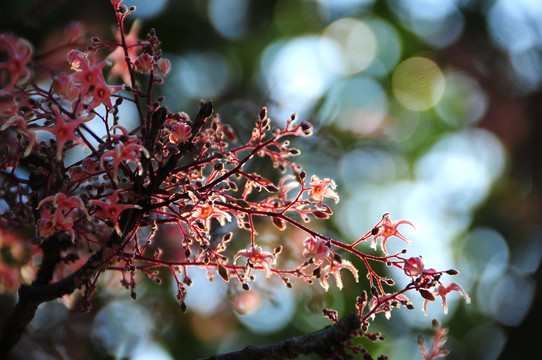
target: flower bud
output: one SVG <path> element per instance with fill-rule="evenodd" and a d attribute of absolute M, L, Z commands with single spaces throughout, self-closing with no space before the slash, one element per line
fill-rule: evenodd
<path fill-rule="evenodd" d="M 430 301 L 434 301 L 435 299 L 434 295 L 430 292 L 429 291 L 424 289 L 420 289 L 419 292 L 421 296 L 425 299 Z"/>
<path fill-rule="evenodd" d="M 222 265 L 220 263 L 218 266 L 218 272 L 220 276 L 224 279 L 224 281 L 228 282 L 229 280 L 228 270 Z"/>

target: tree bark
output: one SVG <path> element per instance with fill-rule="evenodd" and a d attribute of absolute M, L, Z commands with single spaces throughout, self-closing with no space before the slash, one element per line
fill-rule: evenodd
<path fill-rule="evenodd" d="M 200 360 L 249 360 L 253 359 L 272 360 L 292 359 L 298 356 L 314 353 L 323 358 L 328 358 L 334 355 L 335 351 L 343 346 L 344 342 L 352 338 L 354 334 L 360 327 L 360 320 L 356 314 L 352 313 L 343 318 L 340 322 L 334 325 L 304 336 L 290 338 L 274 344 L 259 346 L 249 346 L 243 349 L 224 354 L 216 355 Z"/>

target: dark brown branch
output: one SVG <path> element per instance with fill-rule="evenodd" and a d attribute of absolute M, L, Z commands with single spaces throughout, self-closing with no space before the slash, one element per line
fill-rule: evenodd
<path fill-rule="evenodd" d="M 209 101 L 207 102 L 202 102 L 198 113 L 195 118 L 192 124 L 191 129 L 192 134 L 189 140 L 179 146 L 179 152 L 171 156 L 160 170 L 157 176 L 153 181 L 151 188 L 151 190 L 155 191 L 176 167 L 178 162 L 186 153 L 189 149 L 195 137 L 196 137 L 208 118 L 212 116 L 213 110 L 213 104 Z"/>
<path fill-rule="evenodd" d="M 303 355 L 314 353 L 323 358 L 327 358 L 332 357 L 336 350 L 341 348 L 345 341 L 349 340 L 360 327 L 360 322 L 357 314 L 351 313 L 343 318 L 340 322 L 334 325 L 304 336 L 290 338 L 274 344 L 259 346 L 249 346 L 240 350 L 224 354 L 212 356 L 205 360 L 245 360 L 255 359 L 268 360 L 291 359 Z"/>
<path fill-rule="evenodd" d="M 50 301 L 71 293 L 83 284 L 83 279 L 91 276 L 97 269 L 96 261 L 102 257 L 103 251 L 100 250 L 92 256 L 89 259 L 81 268 L 67 277 L 55 283 L 43 283 L 43 275 L 38 277 L 31 285 L 21 285 L 18 292 L 19 297 L 16 306 L 4 325 L 0 338 L 0 359 L 6 358 L 19 341 L 24 331 L 34 316 L 39 305 L 44 302 Z M 44 262 L 40 268 L 38 275 L 42 272 L 49 272 L 49 269 L 45 269 L 43 265 L 47 264 L 44 257 Z"/>

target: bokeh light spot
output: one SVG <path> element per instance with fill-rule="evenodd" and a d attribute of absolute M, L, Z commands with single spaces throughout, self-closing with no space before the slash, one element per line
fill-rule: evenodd
<path fill-rule="evenodd" d="M 389 0 L 390 9 L 398 16 L 403 25 L 412 31 L 421 39 L 428 44 L 437 47 L 443 47 L 448 45 L 455 41 L 461 34 L 464 26 L 464 21 L 463 16 L 455 4 L 455 0 L 441 0 L 437 1 L 431 0 L 419 0 L 415 1 L 407 0 Z"/>
<path fill-rule="evenodd" d="M 493 4 L 488 12 L 488 25 L 493 42 L 503 50 L 513 52 L 525 50 L 540 42 L 540 37 L 539 33 L 542 29 L 538 20 L 542 14 L 542 3 L 538 1 L 526 0 L 498 0 Z"/>
<path fill-rule="evenodd" d="M 235 314 L 239 320 L 243 324 L 252 331 L 257 333 L 264 334 L 276 332 L 286 326 L 291 319 L 295 311 L 295 299 L 292 291 L 284 287 L 272 285 L 273 289 L 269 292 L 265 291 L 265 295 L 260 305 L 252 311 L 243 314 L 236 312 Z M 257 276 L 262 280 L 259 273 Z M 253 291 L 259 291 L 256 289 Z"/>
<path fill-rule="evenodd" d="M 442 97 L 445 87 L 445 79 L 443 74 L 439 67 L 436 63 L 429 59 L 421 57 L 414 57 L 406 60 L 400 64 L 395 70 L 392 76 L 392 89 L 394 94 L 400 103 L 411 110 L 417 111 L 421 111 L 429 109 L 436 105 Z"/>
<path fill-rule="evenodd" d="M 189 276 L 192 281 L 192 283 L 186 294 L 185 300 L 189 309 L 204 314 L 211 314 L 218 308 L 225 299 L 226 287 L 226 283 L 220 279 L 218 281 L 210 282 L 207 276 L 207 270 L 195 267 L 194 267 L 189 270 Z M 173 292 L 176 294 L 178 290 L 175 282 L 172 287 Z M 180 273 L 178 276 L 182 276 Z"/>
<path fill-rule="evenodd" d="M 227 61 L 224 57 L 217 53 L 209 52 L 190 52 L 181 57 L 172 57 L 172 70 L 170 84 L 173 84 L 172 92 L 176 94 L 176 100 L 184 95 L 186 95 L 193 99 L 209 98 L 213 98 L 222 94 L 227 87 L 231 79 L 231 70 Z"/>
<path fill-rule="evenodd" d="M 348 11 L 357 10 L 361 7 L 366 7 L 373 4 L 375 0 L 317 0 L 326 10 L 334 14 L 340 14 L 348 12 Z"/>
<path fill-rule="evenodd" d="M 152 319 L 144 308 L 134 303 L 130 303 L 123 301 L 113 301 L 100 310 L 96 316 L 94 322 L 91 335 L 92 340 L 96 347 L 105 353 L 116 358 L 123 358 L 132 356 L 138 344 L 146 341 L 153 323 Z"/>
<path fill-rule="evenodd" d="M 336 78 L 337 74 L 331 71 L 328 63 L 341 60 L 340 50 L 333 40 L 319 36 L 306 36 L 287 41 L 278 41 L 266 48 L 261 58 L 260 70 L 263 80 L 264 91 L 269 93 L 270 98 L 277 103 L 277 107 L 269 110 L 274 114 L 276 119 L 286 118 L 290 116 L 294 109 L 298 114 L 311 107 L 325 92 L 332 81 Z"/>
<path fill-rule="evenodd" d="M 433 207 L 440 205 L 452 212 L 464 213 L 472 209 L 483 201 L 488 194 L 492 183 L 501 176 L 505 163 L 505 150 L 497 138 L 489 132 L 478 128 L 444 136 L 427 154 L 420 158 L 416 164 L 415 171 L 417 178 L 427 183 L 435 190 L 438 195 L 435 199 Z"/>
<path fill-rule="evenodd" d="M 446 122 L 451 125 L 456 126 L 472 125 L 479 121 L 486 111 L 488 104 L 487 96 L 476 81 L 464 73 L 456 72 L 446 72 L 445 77 L 446 87 L 441 101 L 437 104 L 435 108 L 440 117 Z"/>
<path fill-rule="evenodd" d="M 374 32 L 374 33 L 378 47 L 377 56 L 371 64 L 365 71 L 370 74 L 376 76 L 384 76 L 393 70 L 398 63 L 401 57 L 403 45 L 397 30 L 392 24 L 382 19 L 372 18 L 366 22 Z"/>
<path fill-rule="evenodd" d="M 499 355 L 502 351 L 507 341 L 507 337 L 503 329 L 489 324 L 483 324 L 474 328 L 464 335 L 464 345 L 467 349 L 469 354 L 472 354 L 472 359 L 483 360 L 495 360 L 499 358 Z"/>
<path fill-rule="evenodd" d="M 376 131 L 380 126 L 387 113 L 388 107 L 387 97 L 381 85 L 376 81 L 368 77 L 361 76 L 340 81 L 334 84 L 329 91 L 321 111 L 321 116 L 322 122 L 332 121 L 339 129 L 357 134 L 367 135 Z"/>
<path fill-rule="evenodd" d="M 343 64 L 333 63 L 332 67 L 337 71 L 344 74 L 355 74 L 367 68 L 372 63 L 376 56 L 378 48 L 377 39 L 371 27 L 364 22 L 356 19 L 348 18 L 342 18 L 330 24 L 324 31 L 323 35 L 331 39 L 337 43 L 343 56 Z"/>
<path fill-rule="evenodd" d="M 248 4 L 247 0 L 213 0 L 209 2 L 208 9 L 208 15 L 211 22 L 215 29 L 224 37 L 230 39 L 237 39 L 244 36 L 248 27 L 247 24 L 247 16 Z M 227 17 L 223 15 L 227 13 Z"/>

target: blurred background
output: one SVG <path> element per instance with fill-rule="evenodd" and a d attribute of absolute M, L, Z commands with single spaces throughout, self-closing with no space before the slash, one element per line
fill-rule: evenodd
<path fill-rule="evenodd" d="M 460 283 L 473 299 L 468 306 L 456 292 L 448 296 L 450 312 L 444 317 L 440 301 L 429 304 L 427 317 L 421 310 L 423 302 L 412 294 L 415 311 L 395 310 L 390 320 L 378 316 L 369 330 L 383 332 L 388 340 L 375 344 L 362 343 L 376 356 L 384 352 L 393 359 L 418 359 L 416 339 L 420 333 L 429 340 L 431 319 L 436 318 L 450 329 L 448 344 L 452 351 L 447 359 L 488 359 L 531 358 L 536 354 L 541 302 L 539 263 L 542 253 L 540 194 L 542 130 L 542 2 L 538 0 L 207 0 L 132 0 L 123 2 L 138 8 L 130 20 L 141 19 L 140 38 L 155 27 L 166 58 L 171 59 L 172 69 L 159 90 L 171 110 L 196 114 L 200 99 L 212 99 L 223 121 L 234 127 L 241 141 L 248 139 L 259 109 L 265 105 L 277 127 L 295 112 L 316 127 L 313 138 L 294 140 L 303 153 L 296 160 L 311 174 L 336 180 L 341 201 L 331 206 L 335 213 L 329 221 L 312 223 L 322 232 L 348 243 L 364 235 L 388 211 L 393 219 L 409 219 L 417 228 L 399 228 L 414 244 L 408 247 L 408 256 L 422 255 L 428 267 L 460 270 L 458 277 L 443 279 Z M 329 324 L 320 311 L 323 306 L 337 309 L 342 316 L 354 309 L 354 300 L 366 286 L 363 271 L 359 285 L 345 272 L 345 288 L 340 293 L 333 285 L 327 294 L 319 287 L 294 282 L 294 290 L 265 279 L 255 282 L 251 293 L 242 293 L 220 280 L 209 282 L 204 271 L 190 270 L 193 285 L 188 288 L 188 314 L 181 313 L 172 284 L 159 285 L 144 281 L 138 286 L 138 300 L 134 302 L 113 277 L 102 279 L 103 290 L 96 295 L 90 315 L 54 302 L 42 305 L 18 351 L 29 359 L 129 359 L 192 359 L 253 345 L 265 344 L 314 331 Z M 36 44 L 36 52 L 45 51 L 72 20 L 82 21 L 90 35 L 111 40 L 116 21 L 109 1 L 19 1 L 0 4 L 1 27 L 26 38 Z M 262 223 L 260 243 L 267 248 L 283 242 L 286 253 L 299 253 L 304 236 L 294 231 L 278 232 Z M 389 252 L 400 251 L 406 245 L 397 239 L 388 241 Z M 161 238 L 164 243 L 175 234 L 163 228 Z M 3 294 L 2 304 L 13 303 L 13 294 Z M 390 274 L 397 279 L 405 277 L 398 272 Z M 373 252 L 366 244 L 360 248 Z"/>

